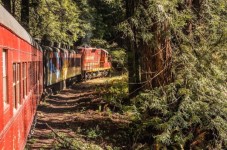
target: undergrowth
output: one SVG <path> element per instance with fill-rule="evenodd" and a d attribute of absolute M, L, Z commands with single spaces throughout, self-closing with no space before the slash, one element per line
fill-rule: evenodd
<path fill-rule="evenodd" d="M 194 57 L 189 66 L 188 66 L 184 56 L 184 59 L 176 59 L 177 63 L 185 63 L 188 72 L 184 72 L 187 70 L 178 70 L 178 72 L 174 82 L 168 85 L 141 92 L 138 96 L 131 100 L 130 105 L 125 105 L 124 100 L 128 95 L 127 82 L 127 76 L 125 75 L 121 78 L 108 81 L 104 87 L 97 89 L 101 92 L 104 99 L 118 108 L 125 116 L 126 114 L 131 121 L 128 131 L 132 142 L 132 149 L 198 149 L 202 148 L 209 149 L 221 149 L 226 148 L 227 127 L 226 116 L 226 107 L 227 109 L 226 95 L 227 91 L 225 86 L 225 76 L 221 72 L 222 65 L 219 69 L 216 65 L 214 60 L 211 64 L 202 68 L 198 63 L 206 60 Z M 185 56 L 187 51 L 185 50 Z M 226 63 L 224 61 L 220 63 Z"/>
<path fill-rule="evenodd" d="M 123 103 L 125 98 L 127 98 L 128 94 L 128 85 L 127 80 L 128 82 L 127 75 L 128 74 L 125 74 L 121 76 L 116 78 L 112 78 L 106 81 L 105 85 L 98 88 L 95 90 L 99 93 L 101 93 L 101 95 L 106 102 L 116 107 L 121 110 L 124 109 L 121 107 L 123 107 L 122 103 Z"/>

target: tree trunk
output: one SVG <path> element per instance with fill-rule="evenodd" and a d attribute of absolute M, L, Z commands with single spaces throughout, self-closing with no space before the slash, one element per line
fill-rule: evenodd
<path fill-rule="evenodd" d="M 24 28 L 28 31 L 29 31 L 29 0 L 21 0 L 21 22 Z"/>
<path fill-rule="evenodd" d="M 141 57 L 142 61 L 141 66 L 141 73 L 142 85 L 143 89 L 150 89 L 168 84 L 172 81 L 171 69 L 172 51 L 170 37 L 167 36 L 169 31 L 168 25 L 167 21 L 163 23 L 158 23 L 154 24 L 151 30 L 154 34 L 154 43 L 148 43 L 142 42 L 141 47 Z"/>
<path fill-rule="evenodd" d="M 140 88 L 140 63 L 139 65 L 140 56 L 138 47 L 136 43 L 136 29 L 133 23 L 129 19 L 129 23 L 134 34 L 133 40 L 132 37 L 128 37 L 127 41 L 128 59 L 128 68 L 129 86 L 129 93 L 131 98 L 135 96 L 138 92 Z M 126 0 L 126 17 L 129 18 L 134 14 L 135 8 L 137 4 L 136 5 L 136 1 L 132 0 Z"/>
<path fill-rule="evenodd" d="M 11 13 L 11 0 L 2 0 L 2 2 L 7 11 Z"/>
<path fill-rule="evenodd" d="M 172 81 L 171 67 L 172 56 L 172 52 L 170 36 L 170 30 L 168 20 L 161 22 L 154 16 L 152 17 L 151 19 L 153 23 L 153 25 L 152 26 L 148 28 L 151 33 L 153 33 L 153 38 L 149 41 L 144 41 L 142 38 L 140 42 L 141 52 L 141 74 L 142 84 L 143 90 L 148 90 L 150 89 L 168 84 Z M 149 9 L 148 6 L 149 2 L 148 0 L 144 0 L 143 2 L 143 6 L 145 9 Z"/>
<path fill-rule="evenodd" d="M 136 96 L 138 92 L 142 90 L 151 89 L 155 87 L 166 85 L 172 81 L 171 68 L 172 49 L 171 46 L 170 37 L 168 36 L 170 32 L 169 28 L 168 21 L 156 23 L 148 30 L 154 34 L 154 39 L 149 42 L 143 40 L 141 36 L 135 36 L 139 33 L 136 28 L 134 24 L 130 21 L 130 17 L 134 15 L 136 7 L 138 2 L 135 0 L 126 0 L 126 14 L 134 36 L 133 38 L 128 39 L 128 49 L 129 55 L 128 59 L 129 79 L 129 90 L 130 94 L 134 93 Z M 146 0 L 141 2 L 146 10 L 147 9 L 149 2 Z M 154 17 L 153 22 L 158 22 Z"/>

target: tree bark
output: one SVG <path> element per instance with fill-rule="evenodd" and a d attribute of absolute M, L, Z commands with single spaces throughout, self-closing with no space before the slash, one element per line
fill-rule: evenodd
<path fill-rule="evenodd" d="M 126 15 L 132 30 L 134 37 L 129 39 L 128 40 L 128 50 L 129 54 L 128 58 L 129 80 L 129 92 L 137 95 L 138 91 L 150 89 L 168 84 L 172 81 L 171 68 L 172 52 L 170 36 L 169 38 L 170 33 L 168 21 L 155 23 L 150 28 L 148 31 L 152 32 L 154 36 L 153 40 L 148 42 L 143 40 L 141 36 L 137 36 L 136 34 L 140 33 L 132 22 L 130 22 L 130 18 L 135 12 L 138 2 L 134 0 L 126 0 Z M 147 0 L 143 1 L 140 1 L 145 9 L 149 9 L 147 7 L 149 3 Z M 154 16 L 153 22 L 157 22 L 157 18 L 156 20 Z"/>
<path fill-rule="evenodd" d="M 167 21 L 163 23 L 158 23 L 153 25 L 151 30 L 154 34 L 154 43 L 150 43 L 142 42 L 141 47 L 141 57 L 142 61 L 141 66 L 141 73 L 142 85 L 143 89 L 150 89 L 168 84 L 172 81 L 171 67 L 172 55 L 172 51 L 170 37 L 167 36 L 169 31 L 168 25 Z"/>
<path fill-rule="evenodd" d="M 29 31 L 29 0 L 21 0 L 21 22 L 24 28 L 28 31 Z"/>
<path fill-rule="evenodd" d="M 11 13 L 11 0 L 2 0 L 2 2 L 6 10 Z"/>

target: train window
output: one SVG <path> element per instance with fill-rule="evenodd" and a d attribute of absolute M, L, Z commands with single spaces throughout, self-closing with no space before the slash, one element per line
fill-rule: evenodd
<path fill-rule="evenodd" d="M 18 104 L 21 104 L 20 97 L 20 92 L 21 94 L 20 89 L 20 64 L 14 63 L 13 66 L 13 94 L 14 104 L 14 108 L 16 109 L 18 108 Z"/>
<path fill-rule="evenodd" d="M 32 63 L 30 61 L 28 65 L 29 67 L 28 71 L 29 73 L 29 92 L 32 88 L 33 84 L 32 80 L 33 82 L 32 75 Z"/>
<path fill-rule="evenodd" d="M 26 90 L 28 96 L 30 86 L 29 79 L 29 68 L 30 70 L 29 62 L 27 62 L 26 65 L 27 69 L 26 67 L 27 72 L 26 73 L 27 77 L 26 75 L 27 79 L 26 81 L 27 83 L 27 92 Z"/>
<path fill-rule="evenodd" d="M 7 95 L 8 91 L 7 76 L 7 54 L 6 50 L 3 50 L 2 56 L 3 68 L 3 98 L 4 104 L 8 104 L 9 103 L 8 100 L 8 96 Z"/>
<path fill-rule="evenodd" d="M 27 63 L 25 63 L 25 70 L 23 71 L 25 71 L 24 75 L 25 75 L 24 79 L 25 85 L 24 90 L 25 88 L 25 95 L 27 96 L 28 87 L 27 86 Z"/>
<path fill-rule="evenodd" d="M 35 78 L 34 82 L 35 80 L 34 85 L 38 84 L 37 83 L 37 62 L 34 62 L 34 76 L 35 77 L 34 80 Z"/>
<path fill-rule="evenodd" d="M 34 71 L 33 69 L 34 73 L 33 71 L 34 79 L 34 85 L 36 85 L 37 81 L 37 73 L 36 62 L 33 63 L 33 67 Z"/>
<path fill-rule="evenodd" d="M 38 83 L 39 79 L 39 62 L 37 60 L 36 65 L 36 83 Z"/>
<path fill-rule="evenodd" d="M 27 69 L 27 63 L 23 63 L 22 66 L 22 75 L 23 89 L 23 97 L 24 99 L 27 94 L 27 71 L 26 73 Z"/>
<path fill-rule="evenodd" d="M 17 101 L 20 105 L 21 103 L 21 96 L 20 98 L 21 94 L 21 67 L 20 66 L 22 65 L 18 64 L 17 65 L 17 80 L 16 85 L 17 83 L 16 87 L 17 85 Z"/>
<path fill-rule="evenodd" d="M 43 79 L 41 77 L 41 73 L 42 75 L 41 70 L 42 72 L 41 68 L 41 61 L 39 61 L 39 80 Z"/>
<path fill-rule="evenodd" d="M 24 80 L 24 75 L 25 77 L 24 73 L 25 75 L 24 68 L 24 64 L 26 63 L 22 63 L 22 78 L 23 90 L 22 97 L 25 98 L 25 92 L 24 87 L 25 85 Z"/>
<path fill-rule="evenodd" d="M 13 98 L 14 108 L 17 108 L 17 105 L 16 96 L 17 98 L 16 93 L 16 64 L 13 64 Z"/>

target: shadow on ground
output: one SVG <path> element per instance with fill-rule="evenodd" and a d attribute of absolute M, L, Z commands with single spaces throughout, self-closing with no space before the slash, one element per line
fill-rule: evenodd
<path fill-rule="evenodd" d="M 129 122 L 126 117 L 116 112 L 113 112 L 108 109 L 108 112 L 105 108 L 109 105 L 99 96 L 101 95 L 94 90 L 99 86 L 104 86 L 98 82 L 93 83 L 84 83 L 76 84 L 69 89 L 62 91 L 58 94 L 49 97 L 43 102 L 41 104 L 38 108 L 37 122 L 36 126 L 34 130 L 34 134 L 29 139 L 26 148 L 29 149 L 55 149 L 56 145 L 58 142 L 55 132 L 58 134 L 64 133 L 64 138 L 70 137 L 71 138 L 73 137 L 78 138 L 85 143 L 93 143 L 99 146 L 104 149 L 107 149 L 107 145 L 113 148 L 124 149 L 130 149 Z"/>

